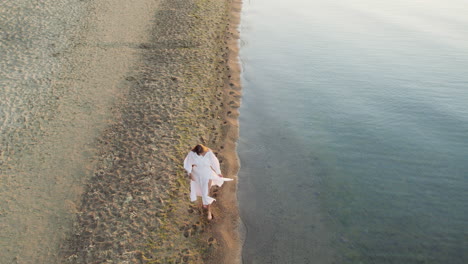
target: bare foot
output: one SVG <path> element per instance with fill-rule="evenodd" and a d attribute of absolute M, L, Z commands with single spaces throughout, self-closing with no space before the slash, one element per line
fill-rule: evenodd
<path fill-rule="evenodd" d="M 210 220 L 212 220 L 212 215 L 211 211 L 208 211 L 207 219 Z"/>

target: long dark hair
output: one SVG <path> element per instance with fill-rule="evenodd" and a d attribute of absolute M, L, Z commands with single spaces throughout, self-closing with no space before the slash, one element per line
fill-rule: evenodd
<path fill-rule="evenodd" d="M 202 155 L 201 154 L 208 151 L 209 149 L 205 146 L 201 144 L 199 144 L 195 146 L 192 150 L 194 152 L 198 155 Z"/>

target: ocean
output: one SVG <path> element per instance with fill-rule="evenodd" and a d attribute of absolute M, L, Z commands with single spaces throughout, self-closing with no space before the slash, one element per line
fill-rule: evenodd
<path fill-rule="evenodd" d="M 447 263 L 454 264 L 468 263 L 468 18 L 468 2 L 463 0 L 394 1 L 344 0 L 321 1 L 315 0 L 244 0 L 240 29 L 243 96 L 240 111 L 240 134 L 238 149 L 241 165 L 239 174 L 238 197 L 245 238 L 243 253 L 243 263 Z"/>

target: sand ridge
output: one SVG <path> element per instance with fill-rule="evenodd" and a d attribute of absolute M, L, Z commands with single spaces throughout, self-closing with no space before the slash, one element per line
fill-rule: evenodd
<path fill-rule="evenodd" d="M 197 205 L 189 202 L 188 192 L 189 180 L 182 167 L 183 159 L 192 146 L 201 142 L 212 148 L 219 158 L 226 177 L 236 178 L 238 161 L 235 150 L 235 142 L 238 136 L 237 111 L 240 101 L 239 68 L 237 60 L 237 24 L 240 2 L 209 0 L 166 0 L 159 3 L 154 19 L 150 40 L 137 46 L 141 58 L 134 70 L 128 73 L 125 79 L 130 88 L 113 108 L 113 118 L 97 142 L 98 157 L 92 179 L 87 183 L 77 215 L 73 230 L 61 249 L 62 261 L 68 263 L 240 263 L 240 243 L 237 232 L 239 220 L 235 193 L 236 181 L 227 183 L 213 194 L 218 200 L 214 208 L 214 220 L 208 223 L 203 212 Z"/>

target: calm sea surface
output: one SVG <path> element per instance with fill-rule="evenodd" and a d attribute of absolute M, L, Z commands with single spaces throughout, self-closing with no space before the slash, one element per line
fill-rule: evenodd
<path fill-rule="evenodd" d="M 241 29 L 241 56 L 243 71 L 243 98 L 240 121 L 241 133 L 238 147 L 241 163 L 238 192 L 241 214 L 246 233 L 243 255 L 244 263 L 393 263 L 397 264 L 419 263 L 456 264 L 468 263 L 468 0 L 396 0 L 392 1 L 368 0 L 246 0 L 243 5 Z"/>

